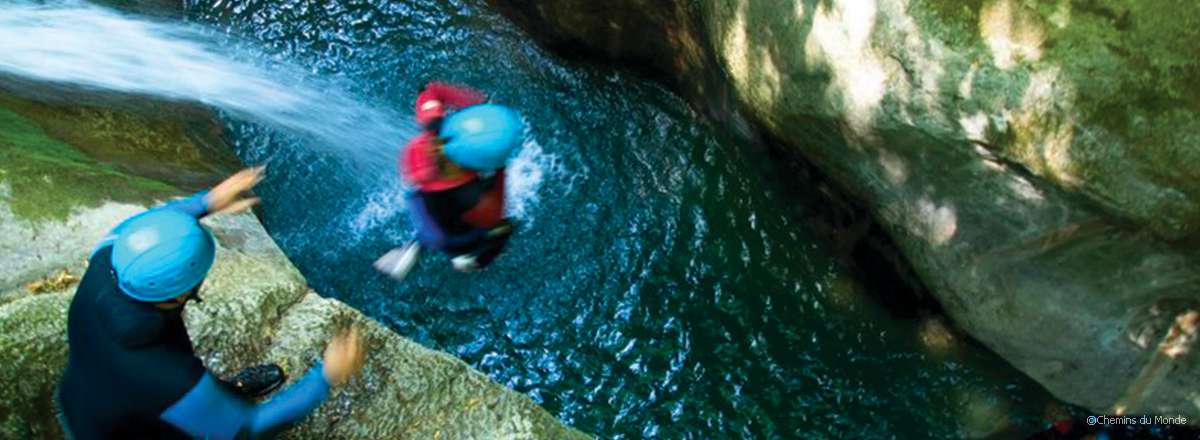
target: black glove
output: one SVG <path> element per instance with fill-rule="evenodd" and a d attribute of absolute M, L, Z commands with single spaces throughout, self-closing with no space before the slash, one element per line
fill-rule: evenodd
<path fill-rule="evenodd" d="M 264 364 L 244 369 L 226 380 L 222 380 L 226 386 L 236 394 L 245 398 L 252 399 L 263 397 L 279 388 L 286 380 L 286 376 L 281 367 L 275 364 Z"/>

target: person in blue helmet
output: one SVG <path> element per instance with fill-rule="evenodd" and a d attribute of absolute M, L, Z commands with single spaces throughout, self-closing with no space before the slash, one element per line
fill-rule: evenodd
<path fill-rule="evenodd" d="M 258 199 L 240 197 L 262 178 L 262 167 L 241 171 L 210 190 L 145 211 L 121 223 L 96 247 L 68 311 L 68 364 L 56 393 L 67 435 L 76 440 L 201 438 L 210 439 L 255 438 L 269 436 L 304 418 L 324 400 L 330 388 L 343 382 L 361 370 L 363 352 L 356 329 L 340 334 L 329 343 L 322 358 L 303 377 L 265 403 L 256 404 L 238 393 L 237 386 L 221 380 L 208 371 L 195 354 L 180 313 L 186 303 L 196 296 L 217 255 L 215 238 L 198 220 L 209 213 L 239 211 L 251 207 Z"/>
<path fill-rule="evenodd" d="M 376 269 L 397 280 L 403 280 L 416 263 L 421 247 L 442 251 L 450 256 L 453 269 L 462 272 L 473 272 L 485 268 L 498 257 L 514 230 L 512 220 L 504 216 L 505 204 L 505 162 L 513 143 L 519 141 L 513 129 L 519 123 L 515 119 L 477 118 L 469 124 L 455 124 L 455 116 L 464 113 L 489 113 L 488 109 L 500 106 L 484 104 L 487 96 L 471 88 L 434 81 L 425 85 L 416 95 L 415 110 L 416 121 L 424 129 L 406 144 L 399 157 L 399 166 L 402 176 L 416 189 L 405 197 L 418 236 L 415 240 L 380 257 L 373 265 Z M 480 161 L 480 154 L 454 155 L 455 147 L 470 146 L 456 151 L 487 150 L 493 157 Z M 492 136 L 473 136 L 461 127 L 465 125 Z M 489 137 L 488 142 L 478 142 L 481 137 Z M 502 142 L 493 141 L 495 137 L 505 138 Z M 512 136 L 494 136 L 497 132 Z"/>

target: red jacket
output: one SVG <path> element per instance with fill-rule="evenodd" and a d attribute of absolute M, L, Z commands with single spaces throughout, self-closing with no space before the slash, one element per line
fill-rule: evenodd
<path fill-rule="evenodd" d="M 447 108 L 458 109 L 482 103 L 486 98 L 483 94 L 465 87 L 459 87 L 439 82 L 430 82 L 418 95 L 416 101 L 416 120 L 422 125 L 428 124 L 431 120 L 445 116 Z"/>
<path fill-rule="evenodd" d="M 444 175 L 439 168 L 439 156 L 435 142 L 436 133 L 426 130 L 410 141 L 405 147 L 400 158 L 400 166 L 401 174 L 423 192 L 435 192 L 451 190 L 478 179 L 478 173 L 465 169 L 453 175 Z M 458 109 L 482 103 L 485 98 L 483 94 L 467 88 L 454 86 L 438 82 L 431 82 L 418 95 L 416 101 L 416 119 L 420 124 L 425 125 L 437 118 L 445 117 L 447 109 Z M 462 214 L 462 220 L 478 227 L 493 227 L 501 220 L 504 202 L 503 169 L 493 188 L 482 196 L 476 205 Z"/>
<path fill-rule="evenodd" d="M 474 171 L 463 169 L 458 174 L 451 176 L 443 175 L 438 164 L 439 159 L 435 142 L 435 133 L 424 131 L 408 143 L 402 153 L 400 166 L 402 175 L 421 191 L 432 192 L 449 190 L 470 182 L 478 177 Z"/>
<path fill-rule="evenodd" d="M 434 141 L 436 134 L 426 129 L 407 144 L 402 153 L 400 167 L 402 174 L 422 191 L 440 191 L 455 188 L 476 178 L 477 174 L 469 170 L 455 176 L 443 176 L 438 167 L 438 154 Z M 431 82 L 418 95 L 416 101 L 416 120 L 424 126 L 434 119 L 444 117 L 448 108 L 453 109 L 462 108 L 482 103 L 485 97 L 480 93 L 467 88 L 454 86 L 438 82 Z"/>

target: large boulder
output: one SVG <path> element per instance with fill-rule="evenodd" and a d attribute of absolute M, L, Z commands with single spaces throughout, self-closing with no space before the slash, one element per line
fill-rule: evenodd
<path fill-rule="evenodd" d="M 1200 238 L 1200 148 L 1200 3 L 1104 0 L 1085 2 L 906 0 L 709 0 L 662 2 L 623 0 L 591 17 L 596 26 L 575 25 L 575 0 L 537 2 L 495 0 L 545 32 L 559 30 L 561 38 L 614 54 L 612 41 L 635 41 L 621 36 L 693 32 L 686 40 L 702 42 L 710 56 L 693 57 L 673 44 L 651 41 L 627 51 L 636 59 L 714 60 L 708 69 L 723 72 L 742 109 L 763 130 L 809 160 L 878 221 L 925 285 L 959 326 L 1063 399 L 1106 414 L 1125 399 L 1137 402 L 1131 410 L 1200 418 L 1200 362 L 1194 352 L 1167 360 L 1170 368 L 1146 368 L 1177 316 L 1200 307 L 1200 255 L 1193 246 Z M 622 7 L 646 9 L 641 25 L 662 28 L 654 32 L 619 25 L 632 13 Z M 696 67 L 681 69 L 658 63 L 675 81 L 694 82 Z M 1150 385 L 1130 387 L 1138 376 Z"/>

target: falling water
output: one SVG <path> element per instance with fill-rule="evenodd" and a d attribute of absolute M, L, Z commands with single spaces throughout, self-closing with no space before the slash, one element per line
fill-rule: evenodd
<path fill-rule="evenodd" d="M 409 118 L 346 93 L 335 81 L 317 78 L 295 65 L 277 61 L 269 65 L 248 61 L 252 56 L 240 53 L 230 38 L 187 23 L 154 21 L 77 1 L 53 2 L 45 5 L 19 1 L 0 4 L 0 72 L 34 80 L 75 85 L 101 90 L 148 95 L 207 104 L 240 117 L 276 127 L 303 138 L 308 145 L 342 154 L 373 170 L 385 166 L 390 167 L 399 141 L 416 131 Z"/>

